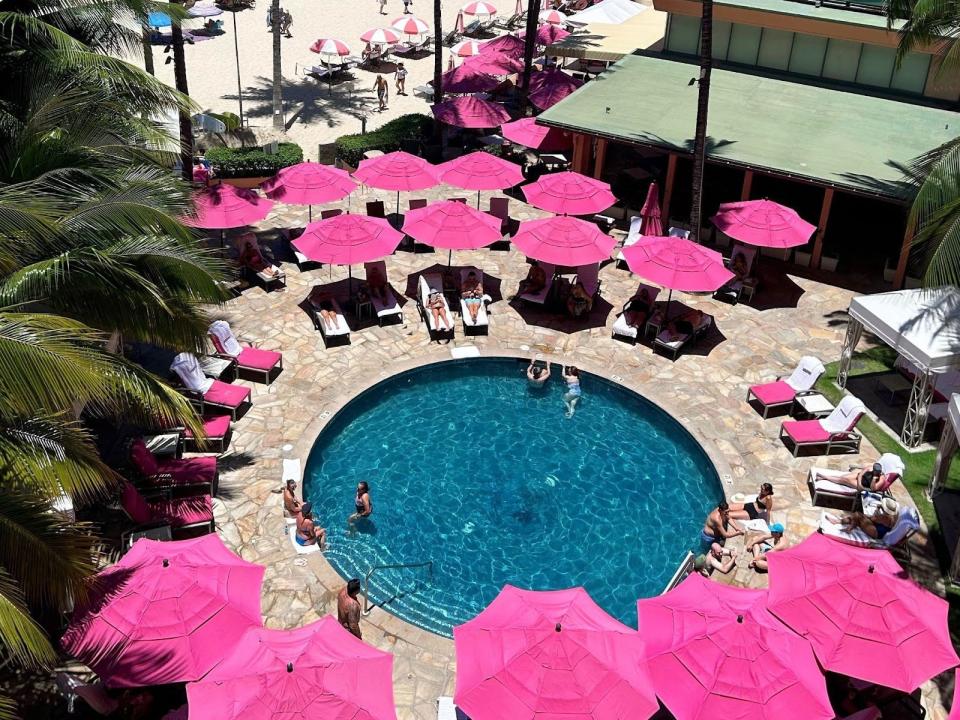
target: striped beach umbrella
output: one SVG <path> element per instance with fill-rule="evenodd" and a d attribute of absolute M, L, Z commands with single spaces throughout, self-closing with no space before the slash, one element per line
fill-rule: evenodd
<path fill-rule="evenodd" d="M 566 24 L 567 16 L 556 10 L 551 9 L 547 10 L 543 10 L 539 15 L 539 22 L 554 25 L 562 25 Z"/>
<path fill-rule="evenodd" d="M 350 51 L 349 47 L 341 41 L 336 39 L 321 38 L 315 41 L 310 47 L 311 51 L 320 55 L 330 57 L 340 57 L 348 55 Z"/>
<path fill-rule="evenodd" d="M 429 27 L 426 22 L 412 15 L 408 15 L 394 19 L 390 26 L 395 30 L 406 35 L 420 35 L 429 32 Z"/>
<path fill-rule="evenodd" d="M 398 32 L 392 28 L 376 28 L 367 31 L 360 36 L 363 41 L 373 44 L 380 45 L 391 45 L 400 42 L 400 36 Z"/>
<path fill-rule="evenodd" d="M 481 53 L 481 44 L 475 40 L 467 39 L 454 44 L 451 48 L 452 55 L 463 58 L 475 56 Z"/>
<path fill-rule="evenodd" d="M 467 15 L 478 16 L 492 16 L 497 14 L 497 8 L 491 4 L 482 0 L 477 0 L 477 1 L 469 3 L 462 8 L 463 13 Z"/>

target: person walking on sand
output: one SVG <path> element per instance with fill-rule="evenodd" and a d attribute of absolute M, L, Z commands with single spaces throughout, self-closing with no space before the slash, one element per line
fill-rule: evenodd
<path fill-rule="evenodd" d="M 381 15 L 387 15 L 387 13 L 385 9 L 387 2 L 387 0 L 378 0 L 380 9 L 379 11 Z"/>
<path fill-rule="evenodd" d="M 397 66 L 395 73 L 395 79 L 397 94 L 400 95 L 406 95 L 405 88 L 405 80 L 408 72 L 402 61 Z"/>
<path fill-rule="evenodd" d="M 359 639 L 363 639 L 359 624 L 361 613 L 361 607 L 357 597 L 360 591 L 361 585 L 359 578 L 354 578 L 349 580 L 346 586 L 337 595 L 337 616 L 340 624 Z"/>
<path fill-rule="evenodd" d="M 376 90 L 379 104 L 379 110 L 383 111 L 387 109 L 388 93 L 388 82 L 382 77 L 384 76 L 378 74 L 375 81 L 374 88 Z"/>

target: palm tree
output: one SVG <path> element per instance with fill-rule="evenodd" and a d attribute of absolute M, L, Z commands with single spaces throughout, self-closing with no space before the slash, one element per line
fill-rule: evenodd
<path fill-rule="evenodd" d="M 541 5 L 541 0 L 528 0 L 524 52 L 524 66 L 521 81 L 521 115 L 525 114 L 528 103 L 529 86 L 536 43 L 536 36 L 539 25 L 539 17 Z"/>
<path fill-rule="evenodd" d="M 173 51 L 175 88 L 185 96 L 189 96 L 181 18 L 177 13 L 181 6 L 174 0 L 170 0 L 169 4 L 175 6 L 170 16 L 171 20 L 171 44 Z M 191 118 L 185 107 L 181 107 L 178 112 L 180 136 L 181 170 L 184 180 L 192 181 L 193 149 L 193 135 Z"/>
<path fill-rule="evenodd" d="M 434 96 L 433 100 L 435 105 L 441 103 L 443 98 L 441 77 L 443 73 L 442 50 L 443 33 L 442 28 L 442 0 L 434 0 Z M 439 129 L 439 123 L 435 124 Z"/>
<path fill-rule="evenodd" d="M 281 13 L 279 0 L 272 0 L 271 16 L 272 20 L 273 60 L 273 125 L 274 129 L 283 132 L 285 124 L 283 115 L 281 51 Z"/>
<path fill-rule="evenodd" d="M 707 133 L 707 123 L 712 63 L 712 36 L 713 0 L 702 0 L 701 36 L 700 41 L 700 72 L 698 82 L 698 99 L 695 131 L 692 182 L 692 200 L 690 218 L 690 240 L 698 241 L 701 224 L 703 183 Z"/>

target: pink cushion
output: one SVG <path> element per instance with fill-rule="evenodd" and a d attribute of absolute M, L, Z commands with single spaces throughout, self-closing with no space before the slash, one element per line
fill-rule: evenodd
<path fill-rule="evenodd" d="M 796 392 L 791 386 L 784 381 L 775 381 L 775 382 L 752 386 L 750 389 L 754 396 L 765 406 L 780 404 L 791 402 L 795 398 Z"/>
<path fill-rule="evenodd" d="M 206 437 L 212 439 L 222 439 L 230 430 L 231 419 L 229 415 L 217 415 L 215 416 L 205 416 L 203 419 L 203 425 Z M 186 438 L 194 438 L 193 433 L 189 429 L 185 429 L 184 434 Z"/>
<path fill-rule="evenodd" d="M 124 483 L 121 499 L 121 504 L 125 511 L 134 522 L 140 524 L 149 522 L 154 519 L 150 506 L 136 488 L 131 483 Z"/>
<path fill-rule="evenodd" d="M 159 464 L 159 473 L 171 474 L 173 484 L 184 485 L 215 482 L 217 468 L 217 458 L 212 456 L 198 457 L 168 460 Z"/>
<path fill-rule="evenodd" d="M 249 368 L 257 370 L 268 371 L 272 370 L 282 361 L 282 356 L 280 353 L 251 347 L 243 347 L 237 359 L 237 363 L 239 367 Z"/>
<path fill-rule="evenodd" d="M 157 520 L 165 520 L 174 528 L 197 523 L 210 522 L 213 518 L 212 501 L 210 496 L 206 494 L 166 500 L 159 500 L 150 504 L 150 508 Z"/>
<path fill-rule="evenodd" d="M 205 401 L 233 408 L 237 408 L 250 398 L 251 389 L 242 386 L 229 384 L 215 379 L 210 389 L 204 395 Z"/>
<path fill-rule="evenodd" d="M 792 440 L 798 443 L 807 443 L 826 442 L 830 437 L 830 433 L 824 430 L 819 420 L 813 419 L 814 420 L 790 421 L 785 421 L 782 426 L 784 430 Z"/>
<path fill-rule="evenodd" d="M 158 474 L 159 469 L 159 464 L 156 458 L 153 454 L 147 447 L 143 440 L 138 438 L 132 442 L 130 450 L 130 458 L 133 463 L 142 474 L 148 477 Z"/>

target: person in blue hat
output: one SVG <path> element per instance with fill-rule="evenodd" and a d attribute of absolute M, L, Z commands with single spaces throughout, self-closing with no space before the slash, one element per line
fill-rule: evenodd
<path fill-rule="evenodd" d="M 751 533 L 752 537 L 746 538 L 745 549 L 753 554 L 753 560 L 749 563 L 749 567 L 761 572 L 768 572 L 768 566 L 766 557 L 767 553 L 784 549 L 787 545 L 784 536 L 785 526 L 780 523 L 769 524 L 769 533 Z"/>

